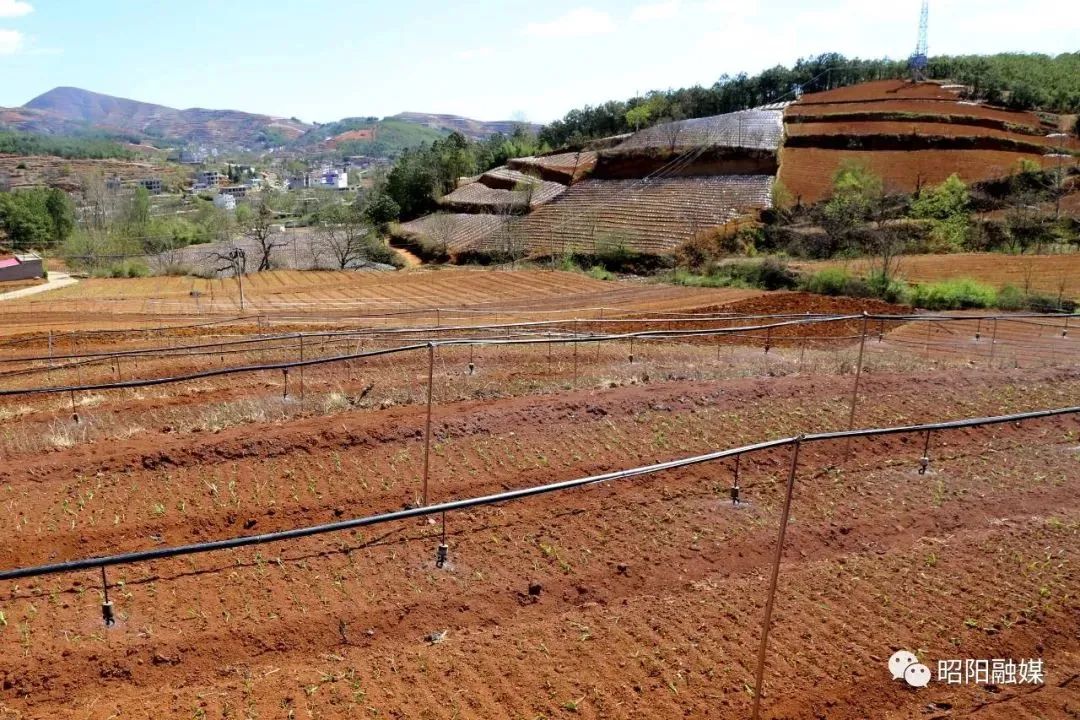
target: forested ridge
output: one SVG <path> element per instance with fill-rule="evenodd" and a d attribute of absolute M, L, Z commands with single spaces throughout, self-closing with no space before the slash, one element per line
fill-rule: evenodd
<path fill-rule="evenodd" d="M 804 93 L 816 92 L 868 81 L 905 77 L 908 71 L 907 61 L 852 59 L 837 52 L 799 60 L 791 67 L 777 66 L 756 74 L 723 75 L 710 87 L 696 86 L 672 90 L 652 92 L 626 100 L 611 100 L 598 105 L 573 110 L 540 130 L 540 140 L 553 147 L 573 146 L 592 139 L 625 133 L 660 122 L 716 115 L 794 98 L 794 88 L 799 85 Z M 1057 55 L 1002 53 L 993 55 L 937 56 L 929 59 L 928 78 L 945 79 L 969 86 L 971 98 L 1020 109 L 1037 109 L 1065 113 L 1080 112 L 1080 52 Z"/>

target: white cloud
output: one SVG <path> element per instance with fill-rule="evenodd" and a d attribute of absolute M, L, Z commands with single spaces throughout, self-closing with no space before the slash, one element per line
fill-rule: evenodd
<path fill-rule="evenodd" d="M 0 29 L 0 56 L 7 55 L 13 55 L 19 52 L 23 46 L 23 36 L 19 31 L 4 29 Z"/>
<path fill-rule="evenodd" d="M 615 24 L 609 14 L 586 7 L 574 9 L 551 21 L 543 23 L 529 23 L 525 30 L 526 34 L 536 37 L 545 38 L 553 38 L 576 37 L 609 33 L 615 31 Z"/>
<path fill-rule="evenodd" d="M 630 16 L 632 21 L 639 22 L 645 22 L 668 19 L 673 17 L 678 14 L 680 7 L 680 0 L 670 0 L 661 3 L 640 5 L 634 8 Z"/>
<path fill-rule="evenodd" d="M 7 18 L 21 17 L 32 12 L 33 8 L 29 3 L 22 0 L 0 0 L 0 17 Z"/>
<path fill-rule="evenodd" d="M 467 49 L 459 51 L 456 55 L 457 58 L 463 60 L 473 60 L 486 58 L 491 56 L 493 53 L 492 49 L 488 47 L 481 47 L 477 48 Z"/>

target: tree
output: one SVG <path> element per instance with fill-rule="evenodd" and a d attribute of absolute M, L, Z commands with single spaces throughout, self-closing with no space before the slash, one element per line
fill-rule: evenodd
<path fill-rule="evenodd" d="M 255 204 L 254 210 L 244 226 L 244 236 L 255 244 L 258 257 L 257 272 L 271 269 L 273 250 L 287 245 L 283 236 L 277 236 L 274 221 L 274 214 L 266 197 L 259 199 Z"/>
<path fill-rule="evenodd" d="M 221 251 L 213 251 L 207 256 L 214 264 L 214 272 L 218 274 L 231 274 L 235 277 L 239 277 L 246 274 L 246 254 L 244 250 L 234 246 Z"/>
<path fill-rule="evenodd" d="M 84 174 L 81 178 L 81 190 L 83 201 L 83 224 L 96 231 L 107 231 L 117 214 L 119 202 L 117 194 L 101 172 Z"/>
<path fill-rule="evenodd" d="M 931 250 L 947 252 L 961 250 L 967 241 L 971 224 L 969 211 L 970 201 L 967 185 L 955 173 L 939 185 L 924 192 L 913 201 L 911 211 L 913 217 L 930 221 Z"/>
<path fill-rule="evenodd" d="M 364 213 L 368 222 L 382 230 L 391 222 L 397 219 L 401 213 L 401 209 L 397 202 L 388 194 L 381 190 L 377 190 L 368 199 L 364 208 Z"/>
<path fill-rule="evenodd" d="M 46 209 L 52 221 L 54 242 L 62 242 L 70 236 L 75 227 L 75 219 L 74 206 L 70 197 L 67 193 L 56 188 L 49 188 L 45 201 Z"/>
<path fill-rule="evenodd" d="M 149 193 L 144 187 L 137 187 L 135 191 L 123 209 L 121 215 L 121 232 L 130 238 L 141 240 L 148 237 L 151 217 Z"/>
<path fill-rule="evenodd" d="M 896 282 L 899 275 L 901 259 L 908 246 L 908 241 L 901 227 L 889 224 L 890 216 L 887 197 L 882 191 L 874 210 L 874 228 L 863 237 L 863 252 L 875 259 L 868 280 L 871 288 L 875 295 L 890 302 L 895 302 L 901 299 L 903 292 L 902 285 Z"/>
<path fill-rule="evenodd" d="M 436 257 L 444 258 L 449 255 L 449 250 L 455 238 L 457 230 L 457 222 L 453 215 L 440 212 L 430 216 L 426 224 L 425 230 L 431 244 L 430 253 Z"/>
<path fill-rule="evenodd" d="M 35 188 L 0 194 L 0 224 L 14 247 L 26 249 L 38 248 L 60 244 L 70 237 L 74 228 L 74 211 L 69 198 L 61 190 L 46 188 Z"/>
<path fill-rule="evenodd" d="M 677 119 L 673 119 L 663 124 L 657 126 L 656 130 L 667 145 L 670 152 L 674 153 L 678 146 L 679 140 L 685 129 L 684 123 Z"/>
<path fill-rule="evenodd" d="M 329 255 L 338 269 L 347 269 L 366 257 L 366 248 L 371 240 L 371 229 L 367 222 L 364 211 L 357 204 L 332 206 L 323 210 L 320 214 L 316 232 L 317 245 Z"/>
<path fill-rule="evenodd" d="M 838 169 L 833 179 L 833 194 L 822 210 L 822 220 L 828 235 L 835 245 L 822 254 L 826 256 L 832 255 L 843 244 L 851 242 L 867 221 L 871 218 L 875 205 L 883 194 L 883 185 L 881 179 L 870 171 L 866 166 L 856 162 L 846 162 Z"/>

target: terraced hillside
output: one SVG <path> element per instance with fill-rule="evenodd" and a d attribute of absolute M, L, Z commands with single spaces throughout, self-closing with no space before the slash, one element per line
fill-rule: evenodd
<path fill-rule="evenodd" d="M 661 254 L 669 252 L 698 232 L 723 225 L 748 211 L 762 210 L 770 205 L 773 177 L 767 175 L 730 175 L 724 176 L 663 178 L 652 180 L 587 180 L 573 186 L 556 201 L 537 210 L 516 222 L 530 254 L 544 255 L 571 252 L 594 253 L 604 245 L 623 245 L 636 251 Z"/>
<path fill-rule="evenodd" d="M 594 169 L 597 159 L 596 151 L 586 151 L 558 153 L 544 156 L 530 156 L 522 158 L 512 159 L 507 163 L 509 168 L 540 177 L 545 180 L 571 184 L 587 175 Z"/>
<path fill-rule="evenodd" d="M 776 150 L 783 139 L 783 110 L 785 103 L 765 107 L 714 116 L 659 124 L 636 133 L 612 149 L 603 153 L 621 155 L 643 151 L 660 150 L 684 151 L 688 149 L 706 146 Z"/>
<path fill-rule="evenodd" d="M 439 204 L 448 210 L 463 213 L 490 213 L 501 214 L 524 211 L 549 202 L 566 190 L 565 184 L 538 179 L 531 175 L 504 167 L 500 167 L 483 174 L 473 181 L 463 184 L 439 200 Z"/>
<path fill-rule="evenodd" d="M 455 254 L 472 248 L 505 225 L 509 217 L 491 214 L 447 213 L 441 213 L 422 217 L 400 225 L 394 233 L 398 239 L 407 242 L 421 241 L 444 244 L 449 254 Z"/>
<path fill-rule="evenodd" d="M 935 83 L 914 84 L 901 80 L 886 80 L 806 95 L 785 110 L 786 140 L 781 154 L 780 181 L 801 202 L 816 202 L 829 195 L 833 173 L 845 162 L 858 161 L 883 178 L 890 192 L 912 192 L 921 185 L 939 183 L 955 172 L 968 183 L 1007 176 L 1025 160 L 1045 167 L 1056 166 L 1060 159 L 1048 155 L 1080 153 L 1080 142 L 1057 132 L 1057 124 L 1034 113 L 1006 110 L 960 99 L 959 88 Z M 1075 156 L 1066 161 L 1075 164 Z"/>

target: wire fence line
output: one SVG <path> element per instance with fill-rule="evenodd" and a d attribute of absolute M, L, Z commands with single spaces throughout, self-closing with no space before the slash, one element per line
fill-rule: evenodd
<path fill-rule="evenodd" d="M 643 476 L 792 445 L 872 437 L 965 429 L 1071 415 L 1080 413 L 1080 405 L 997 416 L 981 417 L 921 424 L 801 434 L 644 466 L 487 495 L 427 505 L 364 517 L 282 531 L 113 555 L 99 556 L 50 564 L 17 568 L 0 571 L 0 581 L 13 580 L 140 563 L 153 560 L 225 550 L 307 537 L 414 518 L 425 517 L 578 488 L 589 485 Z"/>
<path fill-rule="evenodd" d="M 276 362 L 226 367 L 168 376 L 113 382 L 31 387 L 0 390 L 0 397 L 94 391 L 146 387 L 245 373 L 298 369 L 421 350 L 429 347 L 539 345 L 650 341 L 671 341 L 730 337 L 763 341 L 766 353 L 775 342 L 808 341 L 809 335 L 780 335 L 780 331 L 839 323 L 862 322 L 859 335 L 816 336 L 835 342 L 858 339 L 864 341 L 872 332 L 870 321 L 882 324 L 875 333 L 880 341 L 884 339 L 884 324 L 927 323 L 928 335 L 923 345 L 928 351 L 932 344 L 930 334 L 934 327 L 992 321 L 996 335 L 998 322 L 1030 322 L 1043 319 L 1063 320 L 1060 337 L 1068 338 L 1068 322 L 1080 315 L 1021 314 L 1017 315 L 863 315 L 786 315 L 698 320 L 685 322 L 729 322 L 725 327 L 651 330 L 615 333 L 581 332 L 580 324 L 622 323 L 626 320 L 572 321 L 568 329 L 566 321 L 545 321 L 436 328 L 401 328 L 389 330 L 335 331 L 283 334 L 181 346 L 100 352 L 41 355 L 0 359 L 0 364 L 27 363 L 52 363 L 65 360 L 106 360 L 147 357 L 159 359 L 187 354 L 224 355 L 226 349 L 278 341 L 294 342 L 260 351 L 303 349 L 305 340 L 363 340 L 419 335 L 412 343 L 375 351 L 343 353 Z M 453 332 L 500 331 L 506 332 L 505 337 L 440 337 Z M 776 320 L 762 324 L 731 325 L 742 320 Z M 532 334 L 511 336 L 512 330 L 529 330 Z M 897 339 L 898 344 L 916 345 L 912 339 Z M 41 372 L 51 372 L 55 367 L 41 367 Z M 536 334 L 537 329 L 551 332 Z M 977 329 L 975 335 L 977 341 L 981 332 Z"/>

